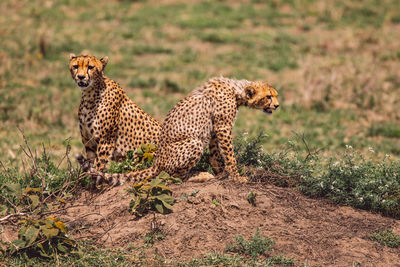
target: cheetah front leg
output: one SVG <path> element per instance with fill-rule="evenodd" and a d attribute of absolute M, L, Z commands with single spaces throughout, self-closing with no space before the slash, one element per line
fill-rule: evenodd
<path fill-rule="evenodd" d="M 107 163 L 110 161 L 114 151 L 115 145 L 115 137 L 113 136 L 106 136 L 100 138 L 97 148 L 97 157 L 95 158 L 94 165 L 96 170 L 99 171 L 103 171 L 107 168 Z"/>
<path fill-rule="evenodd" d="M 218 146 L 218 141 L 216 136 L 215 133 L 212 133 L 211 139 L 209 144 L 210 156 L 209 158 L 210 164 L 214 173 L 215 176 L 220 175 L 223 171 L 224 164 L 223 159 L 221 155 L 220 150 Z"/>
<path fill-rule="evenodd" d="M 230 177 L 235 181 L 240 182 L 247 182 L 249 178 L 240 176 L 237 167 L 237 163 L 234 155 L 233 146 L 232 134 L 231 133 L 232 128 L 224 126 L 220 127 L 217 126 L 215 130 L 216 137 L 218 142 L 218 146 L 221 151 L 220 151 L 225 164 L 225 170 Z"/>
<path fill-rule="evenodd" d="M 85 146 L 86 158 L 80 153 L 76 155 L 76 158 L 79 163 L 80 164 L 83 171 L 83 172 L 87 172 L 90 168 L 91 169 L 94 162 L 96 158 L 96 150 L 97 150 L 96 146 L 93 146 L 93 142 L 92 144 L 87 138 L 86 139 L 82 132 L 82 128 L 80 125 L 81 130 L 82 142 L 84 145 Z"/>

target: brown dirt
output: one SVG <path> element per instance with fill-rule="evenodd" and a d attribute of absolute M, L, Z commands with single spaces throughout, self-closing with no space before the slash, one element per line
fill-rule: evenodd
<path fill-rule="evenodd" d="M 273 254 L 281 254 L 295 259 L 297 264 L 320 264 L 324 266 L 351 266 L 358 262 L 365 266 L 400 266 L 400 249 L 389 248 L 377 244 L 368 238 L 371 233 L 383 228 L 393 229 L 395 233 L 400 234 L 400 221 L 349 207 L 335 205 L 326 200 L 309 199 L 294 189 L 282 188 L 271 185 L 253 184 L 241 185 L 226 181 L 212 180 L 204 183 L 186 182 L 181 185 L 171 185 L 176 202 L 173 213 L 165 215 L 157 214 L 148 214 L 141 218 L 137 218 L 128 212 L 130 197 L 126 191 L 127 185 L 111 189 L 105 192 L 96 194 L 84 192 L 74 204 L 59 216 L 68 224 L 75 239 L 97 239 L 99 244 L 109 247 L 124 247 L 129 246 L 138 247 L 143 244 L 143 236 L 150 232 L 151 225 L 158 225 L 166 235 L 164 240 L 157 241 L 148 253 L 156 253 L 167 258 L 180 260 L 192 258 L 210 252 L 223 252 L 226 243 L 231 242 L 238 233 L 247 238 L 251 237 L 258 227 L 262 235 L 270 236 L 276 242 Z M 257 192 L 256 206 L 249 205 L 246 195 L 251 191 Z M 200 191 L 194 196 L 182 200 L 181 196 L 185 194 L 189 195 L 196 189 Z M 214 199 L 221 205 L 212 204 Z"/>
<path fill-rule="evenodd" d="M 258 227 L 262 235 L 271 237 L 275 242 L 273 255 L 279 254 L 296 259 L 296 265 L 352 266 L 358 262 L 363 266 L 400 266 L 400 249 L 388 248 L 370 240 L 369 235 L 373 232 L 384 228 L 393 230 L 396 234 L 400 234 L 400 221 L 354 208 L 336 205 L 326 200 L 308 198 L 294 189 L 262 184 L 236 184 L 228 180 L 222 181 L 213 179 L 202 183 L 188 181 L 180 185 L 172 185 L 173 195 L 176 200 L 173 213 L 165 215 L 150 213 L 139 219 L 127 211 L 131 197 L 126 191 L 129 185 L 120 186 L 101 193 L 83 192 L 74 203 L 70 203 L 58 216 L 69 226 L 69 231 L 76 240 L 96 240 L 99 245 L 107 247 L 139 247 L 143 245 L 143 237 L 150 232 L 152 225 L 160 228 L 165 235 L 165 239 L 158 241 L 146 251 L 147 255 L 157 254 L 169 259 L 184 260 L 211 252 L 223 252 L 226 244 L 234 240 L 235 236 L 241 234 L 247 239 L 251 237 Z M 4 225 L 0 238 L 4 240 L 13 240 L 16 236 L 15 225 Z M 249 205 L 247 195 L 250 191 L 257 192 L 256 206 Z M 180 198 L 185 194 L 189 195 L 196 190 L 200 190 L 194 197 Z M 212 204 L 215 199 L 220 205 Z"/>

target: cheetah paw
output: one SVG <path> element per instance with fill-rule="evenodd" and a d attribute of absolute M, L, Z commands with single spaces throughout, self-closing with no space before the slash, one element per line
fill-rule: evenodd
<path fill-rule="evenodd" d="M 241 176 L 237 176 L 239 177 L 235 177 L 232 179 L 236 182 L 243 183 L 247 183 L 249 179 L 247 178 L 249 177 Z"/>

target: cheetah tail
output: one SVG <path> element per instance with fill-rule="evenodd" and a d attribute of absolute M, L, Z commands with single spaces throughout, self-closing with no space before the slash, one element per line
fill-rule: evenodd
<path fill-rule="evenodd" d="M 141 182 L 142 181 L 146 179 L 148 179 L 150 180 L 159 174 L 160 170 L 159 172 L 156 167 L 152 166 L 152 167 L 142 170 L 141 170 L 127 174 L 128 178 L 129 181 L 133 183 Z"/>

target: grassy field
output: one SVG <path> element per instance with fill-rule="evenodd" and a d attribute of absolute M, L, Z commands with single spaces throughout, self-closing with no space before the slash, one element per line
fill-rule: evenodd
<path fill-rule="evenodd" d="M 0 3 L 0 39 L 2 46 L 0 53 L 0 159 L 7 166 L 17 166 L 20 161 L 22 138 L 18 126 L 37 149 L 43 142 L 53 154 L 60 156 L 65 152 L 66 139 L 70 138 L 73 152 L 82 151 L 77 119 L 80 91 L 73 82 L 68 71 L 68 53 L 89 53 L 99 57 L 107 55 L 111 59 L 105 72 L 110 77 L 119 82 L 131 97 L 146 111 L 160 120 L 177 101 L 210 77 L 222 75 L 239 79 L 266 80 L 275 86 L 280 94 L 281 109 L 269 117 L 260 112 L 243 108 L 240 112 L 234 130 L 235 137 L 244 132 L 254 135 L 263 129 L 271 137 L 264 143 L 267 150 L 280 150 L 283 144 L 295 137 L 294 132 L 304 133 L 311 147 L 320 149 L 326 154 L 335 154 L 344 149 L 346 144 L 363 151 L 372 146 L 377 153 L 390 155 L 397 159 L 400 155 L 400 113 L 396 110 L 400 105 L 400 29 L 400 13 L 395 0 L 333 1 L 280 0 L 270 1 L 42 1 L 19 1 L 7 0 Z"/>
<path fill-rule="evenodd" d="M 288 147 L 295 146 L 303 155 L 316 150 L 322 159 L 339 158 L 340 161 L 327 163 L 327 172 L 320 177 L 327 182 L 325 187 L 314 181 L 308 181 L 303 192 L 310 195 L 325 196 L 339 202 L 395 216 L 400 215 L 398 191 L 400 181 L 398 177 L 400 150 L 400 14 L 399 0 L 364 0 L 360 1 L 318 0 L 221 0 L 217 1 L 149 0 L 80 0 L 5 0 L 0 2 L 0 138 L 1 182 L 23 170 L 29 160 L 21 147 L 24 143 L 23 132 L 33 150 L 42 151 L 43 147 L 56 163 L 61 161 L 69 143 L 72 155 L 83 151 L 78 125 L 77 113 L 81 94 L 80 90 L 72 80 L 68 68 L 69 53 L 90 54 L 100 57 L 109 56 L 109 62 L 105 70 L 106 75 L 120 83 L 127 93 L 140 107 L 160 121 L 173 106 L 193 89 L 212 77 L 221 75 L 239 79 L 264 80 L 276 87 L 279 93 L 280 108 L 269 117 L 259 111 L 244 108 L 240 110 L 233 132 L 235 137 L 248 136 L 253 137 L 263 132 L 269 136 L 261 140 L 265 152 L 278 153 Z M 397 206 L 395 211 L 371 198 L 368 205 L 357 203 L 358 194 L 370 194 L 371 186 L 344 182 L 336 193 L 327 188 L 342 176 L 341 169 L 352 170 L 354 157 L 358 157 L 359 151 L 367 161 L 356 171 L 348 173 L 346 177 L 364 177 L 376 181 L 376 189 L 388 182 L 379 178 L 390 172 L 396 184 L 394 191 L 379 191 L 377 195 L 390 196 Z M 62 173 L 54 186 L 54 191 L 62 185 L 67 174 Z M 357 188 L 354 199 L 347 199 L 348 190 Z M 312 168 L 312 164 L 305 167 L 301 165 L 282 165 L 288 168 Z M 349 152 L 357 155 L 346 161 Z M 68 161 L 64 160 L 60 166 L 65 167 Z M 34 186 L 25 181 L 22 186 Z M 307 145 L 302 144 L 302 135 Z M 390 165 L 394 159 L 396 166 Z"/>

